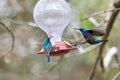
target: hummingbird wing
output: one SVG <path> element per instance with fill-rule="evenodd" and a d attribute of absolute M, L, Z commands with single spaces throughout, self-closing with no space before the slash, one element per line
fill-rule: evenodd
<path fill-rule="evenodd" d="M 105 32 L 102 30 L 87 30 L 87 32 L 95 36 L 101 36 L 105 35 Z"/>
<path fill-rule="evenodd" d="M 90 31 L 89 29 L 88 32 L 96 36 L 101 36 L 105 35 L 106 31 L 106 29 L 103 25 L 103 24 L 93 27 Z"/>

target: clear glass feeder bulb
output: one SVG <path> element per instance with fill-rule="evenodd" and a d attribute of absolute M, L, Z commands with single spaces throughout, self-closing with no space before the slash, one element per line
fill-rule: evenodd
<path fill-rule="evenodd" d="M 52 42 L 61 41 L 62 35 L 62 34 L 64 30 L 67 26 L 68 25 L 70 20 L 71 10 L 69 6 L 65 0 L 39 0 L 34 9 L 34 19 L 37 25 L 45 32 L 46 32 L 46 33 L 49 37 L 51 36 L 55 36 L 52 38 L 51 39 Z"/>

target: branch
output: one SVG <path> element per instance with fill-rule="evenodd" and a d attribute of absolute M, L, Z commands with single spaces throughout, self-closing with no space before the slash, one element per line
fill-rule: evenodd
<path fill-rule="evenodd" d="M 120 11 L 120 8 L 113 8 L 115 9 L 101 11 L 99 12 L 97 12 L 83 19 L 80 20 L 83 21 L 84 21 L 92 17 L 99 15 L 104 14 L 108 12 Z"/>
<path fill-rule="evenodd" d="M 119 12 L 120 11 L 114 11 L 111 15 L 111 16 L 106 26 L 106 33 L 104 37 L 103 36 L 103 40 L 107 40 L 109 36 L 114 23 Z M 106 41 L 104 44 L 103 42 L 99 48 L 98 54 L 101 55 L 98 57 L 102 58 L 102 54 L 105 46 L 106 45 Z M 118 6 L 118 3 L 120 8 L 120 0 L 119 1 L 114 3 L 114 7 L 117 8 L 117 6 L 115 4 L 117 3 Z M 102 60 L 104 59 L 100 59 L 100 61 L 104 62 Z M 104 66 L 101 68 L 104 69 Z"/>
<path fill-rule="evenodd" d="M 98 47 L 99 47 L 99 43 L 98 45 L 92 46 L 85 48 L 85 49 L 80 46 L 77 46 L 79 53 L 79 55 L 85 54 L 91 51 L 92 51 Z"/>
<path fill-rule="evenodd" d="M 109 19 L 107 24 L 106 27 L 106 33 L 103 37 L 104 40 L 107 40 L 109 36 L 114 23 L 117 16 L 119 12 L 119 10 L 115 11 L 112 11 L 112 12 Z M 94 66 L 90 75 L 89 80 L 92 80 L 95 73 L 96 68 L 99 61 L 99 59 L 101 64 L 102 62 L 102 65 L 103 65 L 102 61 L 103 63 L 102 56 L 103 50 L 105 46 L 106 42 L 105 42 L 101 44 L 99 48 L 98 55 L 94 64 Z M 113 10 L 117 8 L 120 8 L 120 0 L 116 1 L 118 2 L 114 2 L 114 6 L 115 8 Z M 119 6 L 118 7 L 118 5 L 119 5 Z M 104 71 L 104 68 L 103 69 Z M 103 67 L 103 66 L 102 66 L 102 67 Z"/>
<path fill-rule="evenodd" d="M 120 72 L 118 72 L 113 78 L 112 80 L 116 80 L 120 79 Z"/>
<path fill-rule="evenodd" d="M 116 47 L 113 47 L 109 49 L 105 56 L 103 60 L 103 62 L 105 69 L 109 68 L 109 65 L 113 57 L 115 57 L 116 61 L 119 62 L 117 57 L 117 53 L 118 51 Z"/>
<path fill-rule="evenodd" d="M 27 25 L 31 27 L 35 27 L 38 28 L 38 26 L 33 22 L 28 22 L 18 21 L 10 19 L 6 19 L 13 23 L 20 25 L 22 24 Z"/>
<path fill-rule="evenodd" d="M 12 30 L 8 30 L 10 29 L 2 22 L 0 22 L 0 23 L 11 35 L 12 38 L 11 49 L 7 52 L 11 53 L 12 52 L 14 48 L 14 44 L 15 40 L 14 35 L 11 31 Z M 4 55 L 0 57 L 1 58 L 7 55 L 7 54 Z"/>

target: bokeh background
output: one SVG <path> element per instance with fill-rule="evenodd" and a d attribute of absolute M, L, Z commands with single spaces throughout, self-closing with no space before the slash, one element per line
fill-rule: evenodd
<path fill-rule="evenodd" d="M 0 23 L 0 76 L 0 80 L 87 80 L 89 76 L 96 58 L 97 54 L 97 48 L 94 49 L 84 53 L 87 53 L 85 54 L 81 54 L 79 50 L 72 51 L 65 55 L 61 57 L 51 57 L 51 62 L 47 64 L 46 60 L 45 55 L 40 55 L 35 52 L 38 52 L 42 47 L 43 41 L 47 35 L 39 28 L 35 25 L 33 18 L 33 11 L 34 7 L 38 0 L 0 0 L 0 21 L 4 23 L 14 35 L 15 37 L 14 46 L 15 44 L 13 51 L 11 52 L 8 51 L 11 49 L 12 41 L 11 34 L 7 31 L 5 27 L 3 27 Z M 110 0 L 68 0 L 68 2 L 72 10 L 72 19 L 70 23 L 63 33 L 63 39 L 69 41 L 74 41 L 83 39 L 83 38 L 79 32 L 76 32 L 72 29 L 75 27 L 80 27 L 81 25 L 87 28 L 87 29 L 91 29 L 94 25 L 93 23 L 88 20 L 84 21 L 85 22 L 79 21 L 82 19 L 96 12 L 107 10 L 109 5 Z M 116 22 L 115 22 L 109 37 L 109 41 L 106 46 L 103 54 L 105 57 L 106 53 L 111 49 L 109 48 L 115 47 L 117 50 L 116 54 L 118 58 L 119 59 L 120 57 L 119 51 L 120 49 L 120 38 L 119 34 L 120 28 L 120 13 L 117 17 Z M 117 61 L 115 57 L 113 56 L 109 65 L 103 74 L 99 65 L 97 67 L 96 73 L 93 80 L 110 80 L 119 72 L 120 68 L 119 64 L 119 60 Z M 103 15 L 98 16 L 95 18 L 99 23 L 104 19 L 105 15 L 106 14 L 101 14 Z M 94 46 L 87 44 L 83 45 L 80 46 L 86 50 L 89 46 L 89 48 L 94 47 Z"/>

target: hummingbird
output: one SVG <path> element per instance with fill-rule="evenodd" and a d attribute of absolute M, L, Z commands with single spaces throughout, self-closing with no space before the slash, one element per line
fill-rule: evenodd
<path fill-rule="evenodd" d="M 82 34 L 85 39 L 85 40 L 82 44 L 88 43 L 92 45 L 97 44 L 99 43 L 109 41 L 107 40 L 99 40 L 94 38 L 94 36 L 103 36 L 105 34 L 103 33 L 102 33 L 97 30 L 91 30 L 93 29 L 89 30 L 85 29 L 86 28 L 82 28 L 78 29 L 80 28 L 75 28 L 76 30 L 80 30 Z"/>
<path fill-rule="evenodd" d="M 45 53 L 47 58 L 47 62 L 50 62 L 50 56 L 52 49 L 52 42 L 51 44 L 50 39 L 54 36 L 50 36 L 52 37 L 49 37 L 45 39 L 43 44 L 44 52 Z"/>

